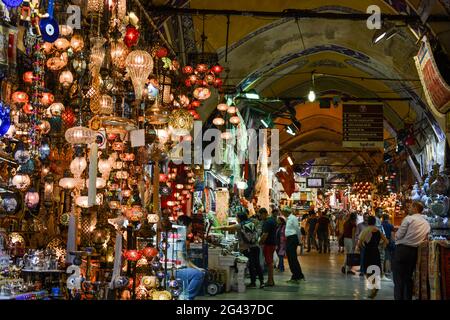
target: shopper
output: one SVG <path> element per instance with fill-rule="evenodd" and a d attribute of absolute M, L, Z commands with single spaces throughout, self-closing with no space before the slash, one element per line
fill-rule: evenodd
<path fill-rule="evenodd" d="M 273 259 L 276 247 L 276 239 L 277 223 L 273 216 L 269 216 L 268 210 L 262 207 L 259 211 L 260 216 L 263 221 L 262 234 L 259 243 L 262 246 L 265 262 L 267 266 L 268 274 L 268 280 L 265 286 L 274 286 L 274 280 L 273 276 L 274 270 L 274 263 Z"/>
<path fill-rule="evenodd" d="M 413 280 L 413 275 L 417 260 L 418 248 L 421 243 L 427 240 L 428 235 L 430 231 L 430 226 L 426 219 L 422 216 L 423 206 L 420 202 L 414 201 L 408 208 L 410 215 L 404 218 L 396 234 L 396 243 L 392 261 L 392 266 L 394 285 L 394 296 L 396 300 L 412 300 Z"/>
<path fill-rule="evenodd" d="M 344 251 L 344 239 L 343 235 L 344 229 L 344 225 L 346 220 L 346 216 L 344 211 L 342 211 L 338 216 L 336 226 L 336 234 L 338 241 L 338 253 L 343 253 Z"/>
<path fill-rule="evenodd" d="M 363 230 L 367 228 L 368 227 L 368 223 L 369 215 L 367 214 L 366 213 L 363 217 L 363 222 L 358 224 L 357 227 L 356 231 L 355 238 L 356 243 L 358 243 L 359 237 Z M 364 260 L 364 247 L 363 245 L 360 249 L 360 276 L 364 276 L 365 275 Z"/>
<path fill-rule="evenodd" d="M 307 224 L 309 217 L 310 216 L 306 213 L 302 216 L 300 226 L 301 235 L 300 244 L 300 254 L 303 255 L 305 246 L 306 246 L 307 242 L 307 233 L 306 228 L 307 230 Z"/>
<path fill-rule="evenodd" d="M 343 237 L 344 241 L 344 247 L 346 256 L 344 260 L 344 265 L 342 268 L 342 272 L 345 273 L 355 274 L 353 270 L 348 270 L 348 255 L 354 253 L 356 228 L 357 214 L 353 211 L 349 216 L 344 225 Z"/>
<path fill-rule="evenodd" d="M 361 252 L 362 250 L 365 252 L 363 260 L 363 264 L 364 272 L 368 279 L 372 274 L 372 272 L 368 272 L 370 266 L 377 266 L 380 271 L 381 276 L 381 263 L 379 247 L 381 245 L 383 248 L 387 246 L 388 241 L 381 231 L 375 226 L 376 222 L 376 219 L 373 215 L 367 218 L 368 226 L 361 232 L 357 247 Z M 380 278 L 376 278 L 374 287 L 369 295 L 369 298 L 374 299 L 379 289 L 379 284 Z"/>
<path fill-rule="evenodd" d="M 392 270 L 391 267 L 392 257 L 395 246 L 395 236 L 394 227 L 390 222 L 389 216 L 388 214 L 384 214 L 382 218 L 382 226 L 385 233 L 385 235 L 389 242 L 388 246 L 385 249 L 385 264 L 384 266 L 385 274 L 389 276 Z"/>
<path fill-rule="evenodd" d="M 286 237 L 285 233 L 286 223 L 286 218 L 283 216 L 278 216 L 277 222 L 278 224 L 276 237 L 277 239 L 277 244 L 276 251 L 279 259 L 279 263 L 277 268 L 280 272 L 284 272 L 285 271 L 284 262 L 284 258 L 286 254 Z"/>
<path fill-rule="evenodd" d="M 382 221 L 381 219 L 383 215 L 383 209 L 379 207 L 375 209 L 376 227 L 386 236 L 384 229 L 382 225 Z M 385 263 L 385 248 L 380 247 L 379 249 L 380 251 L 381 266 L 382 266 L 381 270 L 382 280 L 387 281 L 385 280 L 389 280 L 385 275 L 384 265 Z"/>
<path fill-rule="evenodd" d="M 308 239 L 307 243 L 308 249 L 307 247 L 307 252 L 311 252 L 311 246 L 313 245 L 317 251 L 318 248 L 315 231 L 317 220 L 316 213 L 313 211 L 309 213 L 309 218 L 307 222 L 307 239 Z"/>
<path fill-rule="evenodd" d="M 326 214 L 326 211 L 320 211 L 320 216 L 317 221 L 315 229 L 315 234 L 317 234 L 317 236 L 319 244 L 318 252 L 321 253 L 326 253 L 330 251 L 329 244 L 329 236 L 331 232 L 331 226 L 330 221 Z"/>
<path fill-rule="evenodd" d="M 186 268 L 176 269 L 176 277 L 182 281 L 185 291 L 188 300 L 194 300 L 195 298 L 200 292 L 204 284 L 204 279 L 206 272 L 204 269 L 198 267 L 191 261 L 189 256 L 190 244 L 190 240 L 186 238 L 186 250 L 182 250 L 182 255 L 185 262 Z M 186 227 L 186 234 L 192 234 L 192 219 L 185 215 L 183 215 L 178 218 L 177 223 Z"/>
<path fill-rule="evenodd" d="M 286 207 L 282 209 L 282 213 L 287 220 L 286 223 L 285 233 L 286 237 L 286 254 L 288 259 L 288 263 L 292 274 L 291 279 L 287 282 L 292 283 L 299 284 L 299 280 L 305 279 L 297 256 L 297 247 L 299 244 L 299 240 L 300 232 L 298 220 L 296 216 L 292 212 L 291 208 Z"/>
<path fill-rule="evenodd" d="M 248 258 L 248 265 L 251 282 L 247 286 L 247 288 L 256 288 L 256 279 L 258 276 L 260 283 L 260 288 L 264 288 L 264 277 L 259 258 L 260 253 L 260 249 L 258 245 L 258 233 L 255 225 L 252 220 L 247 217 L 248 211 L 237 215 L 237 224 L 211 228 L 217 230 L 223 230 L 236 232 L 239 243 L 240 252 Z"/>

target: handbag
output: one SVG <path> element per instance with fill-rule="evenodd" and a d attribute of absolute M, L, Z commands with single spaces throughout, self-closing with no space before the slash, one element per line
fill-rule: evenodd
<path fill-rule="evenodd" d="M 346 262 L 347 266 L 351 266 L 349 267 L 355 266 L 359 266 L 361 263 L 361 257 L 359 253 L 350 253 L 348 254 L 347 255 Z"/>

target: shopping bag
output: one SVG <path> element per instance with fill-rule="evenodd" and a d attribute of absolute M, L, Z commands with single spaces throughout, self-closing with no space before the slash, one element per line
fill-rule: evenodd
<path fill-rule="evenodd" d="M 361 258 L 359 253 L 351 253 L 347 254 L 346 262 L 347 266 L 351 266 L 349 267 L 355 266 L 359 266 L 361 261 L 360 260 Z"/>
<path fill-rule="evenodd" d="M 278 266 L 279 262 L 279 258 L 276 251 L 274 251 L 273 258 L 273 260 L 274 266 Z"/>

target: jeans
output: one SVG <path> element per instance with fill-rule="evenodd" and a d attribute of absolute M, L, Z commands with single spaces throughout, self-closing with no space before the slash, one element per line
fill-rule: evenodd
<path fill-rule="evenodd" d="M 188 300 L 193 300 L 199 293 L 203 285 L 205 273 L 197 269 L 193 268 L 184 268 L 176 270 L 176 277 L 182 281 L 183 285 L 183 289 L 187 294 Z"/>
<path fill-rule="evenodd" d="M 314 232 L 311 232 L 307 234 L 308 239 L 307 243 L 308 249 L 306 250 L 310 251 L 311 249 L 311 243 L 316 249 L 317 251 L 318 247 Z"/>
<path fill-rule="evenodd" d="M 318 231 L 317 236 L 318 234 L 319 249 L 318 247 L 319 252 L 324 252 L 325 254 L 328 250 L 329 252 L 329 235 L 327 231 Z"/>
<path fill-rule="evenodd" d="M 288 260 L 288 262 L 292 275 L 291 280 L 299 280 L 303 278 L 304 278 L 299 261 L 298 262 L 297 251 L 297 247 L 299 243 L 298 240 L 298 236 L 296 235 L 292 235 L 287 237 L 287 243 L 286 252 Z"/>
<path fill-rule="evenodd" d="M 256 284 L 256 278 L 258 277 L 261 284 L 265 283 L 264 282 L 263 272 L 261 267 L 260 260 L 260 248 L 257 246 L 253 246 L 255 247 L 251 247 L 243 252 L 244 255 L 249 259 L 248 264 L 251 282 L 251 284 Z"/>
<path fill-rule="evenodd" d="M 394 286 L 394 296 L 395 300 L 412 300 L 413 282 L 413 274 L 416 266 L 418 250 L 416 247 L 412 247 L 400 244 L 396 246 L 392 258 L 392 267 Z"/>
<path fill-rule="evenodd" d="M 354 242 L 352 238 L 344 238 L 344 247 L 346 256 L 344 262 L 345 271 L 347 272 L 348 268 L 347 263 L 347 254 L 352 253 L 354 253 Z"/>
<path fill-rule="evenodd" d="M 278 255 L 279 259 L 278 269 L 281 271 L 284 271 L 285 270 L 284 263 L 284 256 L 282 255 Z"/>

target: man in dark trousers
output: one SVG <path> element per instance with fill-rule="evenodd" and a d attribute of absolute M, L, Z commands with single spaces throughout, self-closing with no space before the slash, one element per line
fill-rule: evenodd
<path fill-rule="evenodd" d="M 282 213 L 286 218 L 285 237 L 286 235 L 286 253 L 288 260 L 289 266 L 292 273 L 291 279 L 288 282 L 290 283 L 299 284 L 301 280 L 305 278 L 302 272 L 300 264 L 298 260 L 297 253 L 297 247 L 299 244 L 300 231 L 299 224 L 297 217 L 293 214 L 291 208 L 287 207 L 283 208 Z"/>
<path fill-rule="evenodd" d="M 422 216 L 423 206 L 420 202 L 415 201 L 409 206 L 410 215 L 404 218 L 401 225 L 396 234 L 396 244 L 393 256 L 392 266 L 394 285 L 394 296 L 395 300 L 412 300 L 413 282 L 413 275 L 417 260 L 418 248 L 421 243 L 427 240 L 430 230 L 430 226 L 427 220 Z"/>
<path fill-rule="evenodd" d="M 307 221 L 307 243 L 308 249 L 307 247 L 307 252 L 311 252 L 311 246 L 313 245 L 317 251 L 318 249 L 318 245 L 316 239 L 316 235 L 315 230 L 316 232 L 316 226 L 318 219 L 314 210 L 313 210 L 309 212 L 309 218 Z"/>

